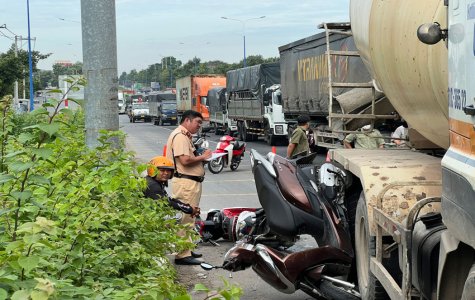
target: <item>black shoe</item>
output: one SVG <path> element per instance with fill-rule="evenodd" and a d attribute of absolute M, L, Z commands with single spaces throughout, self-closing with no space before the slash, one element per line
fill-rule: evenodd
<path fill-rule="evenodd" d="M 175 264 L 178 265 L 200 265 L 201 263 L 201 261 L 191 256 L 190 256 L 179 259 L 175 259 Z"/>
<path fill-rule="evenodd" d="M 197 252 L 191 251 L 191 256 L 194 258 L 200 258 L 204 255 L 202 254 Z"/>

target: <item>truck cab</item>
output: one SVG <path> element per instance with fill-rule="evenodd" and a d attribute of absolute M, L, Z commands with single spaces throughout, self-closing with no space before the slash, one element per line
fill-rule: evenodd
<path fill-rule="evenodd" d="M 151 118 L 150 114 L 149 113 L 149 103 L 147 102 L 135 102 L 137 103 L 132 103 L 129 118 L 131 123 L 135 123 L 138 120 L 142 120 L 145 122 L 150 122 Z"/>
<path fill-rule="evenodd" d="M 269 128 L 267 137 L 269 144 L 274 144 L 274 140 L 278 136 L 286 135 L 288 131 L 288 125 L 284 117 L 283 109 L 282 94 L 280 84 L 274 84 L 265 90 L 263 94 L 264 117 L 269 124 Z"/>
<path fill-rule="evenodd" d="M 177 106 L 176 101 L 172 100 L 164 100 L 159 104 L 158 109 L 158 125 L 163 125 L 167 123 L 171 125 L 176 125 L 178 124 L 177 113 Z"/>

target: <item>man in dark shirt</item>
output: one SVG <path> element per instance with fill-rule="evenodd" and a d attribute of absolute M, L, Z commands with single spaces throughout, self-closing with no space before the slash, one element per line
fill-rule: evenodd
<path fill-rule="evenodd" d="M 174 168 L 174 163 L 167 158 L 163 156 L 157 156 L 152 159 L 149 163 L 151 166 L 147 170 L 147 174 L 146 179 L 147 183 L 147 187 L 145 191 L 145 196 L 156 200 L 166 198 L 168 202 L 173 208 L 181 211 L 192 216 L 196 216 L 200 214 L 200 210 L 199 207 L 193 207 L 188 204 L 184 203 L 180 200 L 169 197 L 165 189 L 168 184 L 168 180 L 173 176 Z"/>

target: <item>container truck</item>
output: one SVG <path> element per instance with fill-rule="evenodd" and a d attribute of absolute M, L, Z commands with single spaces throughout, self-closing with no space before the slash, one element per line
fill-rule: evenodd
<path fill-rule="evenodd" d="M 350 0 L 351 29 L 356 46 L 371 75 L 374 87 L 385 94 L 393 106 L 409 125 L 444 151 L 441 156 L 410 150 L 396 150 L 334 149 L 330 151 L 329 158 L 340 164 L 352 178 L 353 183 L 344 195 L 350 217 L 354 222 L 354 234 L 356 279 L 362 299 L 475 299 L 475 64 L 474 47 L 475 3 L 469 0 L 445 1 L 424 1 L 402 0 L 392 1 L 370 0 Z"/>
<path fill-rule="evenodd" d="M 157 92 L 153 92 L 146 96 L 148 100 L 149 104 L 149 110 L 151 118 L 151 122 L 155 125 L 162 125 L 165 123 L 174 124 L 176 125 L 178 121 L 177 117 L 176 104 L 176 94 L 171 91 L 161 91 Z M 168 105 L 163 105 L 166 103 Z"/>
<path fill-rule="evenodd" d="M 237 129 L 241 140 L 247 141 L 256 140 L 261 135 L 269 145 L 275 145 L 278 140 L 286 140 L 287 136 L 287 126 L 282 109 L 282 100 L 280 88 L 280 68 L 279 63 L 267 63 L 228 71 L 226 74 L 226 84 L 228 107 L 228 117 L 237 122 Z"/>
<path fill-rule="evenodd" d="M 198 75 L 193 75 L 177 79 L 176 82 L 176 95 L 178 119 L 181 120 L 182 113 L 187 110 L 194 110 L 200 112 L 203 116 L 204 119 L 203 128 L 209 127 L 209 112 L 207 106 L 207 97 L 208 91 L 212 88 L 226 85 L 226 77 L 222 75 L 210 74 L 202 74 Z"/>
<path fill-rule="evenodd" d="M 311 117 L 310 126 L 314 134 L 314 139 L 318 147 L 328 148 L 341 147 L 341 142 L 345 133 L 354 131 L 369 123 L 380 129 L 394 117 L 389 114 L 395 110 L 384 95 L 379 92 L 373 93 L 370 73 L 359 56 L 352 37 L 349 23 L 331 23 L 331 27 L 338 30 L 316 34 L 279 47 L 280 59 L 282 101 L 284 116 L 289 125 L 289 133 L 297 126 L 296 120 L 299 115 L 305 114 Z M 332 119 L 334 115 L 349 114 L 347 119 Z M 372 106 L 378 118 L 373 116 L 365 118 L 362 117 L 372 111 Z M 328 53 L 334 54 L 329 57 Z"/>
<path fill-rule="evenodd" d="M 209 90 L 207 98 L 210 117 L 210 125 L 214 130 L 216 134 L 220 134 L 233 135 L 237 130 L 237 122 L 234 120 L 229 118 L 228 115 L 226 96 L 226 87 L 217 87 Z"/>

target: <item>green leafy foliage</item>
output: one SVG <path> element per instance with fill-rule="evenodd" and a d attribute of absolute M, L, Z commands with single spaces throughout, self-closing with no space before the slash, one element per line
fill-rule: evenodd
<path fill-rule="evenodd" d="M 242 294 L 242 290 L 239 286 L 231 284 L 223 278 L 222 279 L 223 283 L 223 287 L 218 290 L 211 290 L 202 284 L 195 284 L 194 290 L 198 292 L 203 292 L 207 294 L 205 299 L 220 300 L 238 300 Z"/>
<path fill-rule="evenodd" d="M 136 164 L 132 155 L 124 150 L 124 135 L 120 132 L 104 132 L 100 140 L 100 146 L 92 150 L 87 148 L 84 141 L 84 116 L 82 111 L 58 110 L 60 102 L 27 114 L 15 115 L 10 110 L 12 97 L 5 97 L 0 102 L 0 135 L 2 142 L 0 146 L 0 299 L 177 299 L 188 296 L 183 288 L 176 283 L 176 271 L 166 258 L 167 254 L 194 246 L 175 235 L 182 227 L 169 217 L 175 214 L 166 203 L 142 197 L 146 182 L 138 174 L 144 167 Z M 110 140 L 119 140 L 122 147 L 116 147 Z"/>

